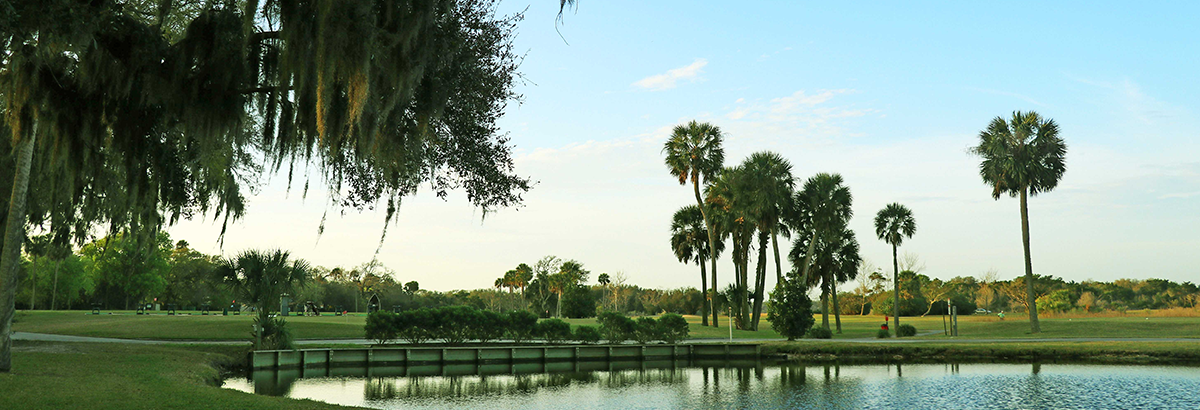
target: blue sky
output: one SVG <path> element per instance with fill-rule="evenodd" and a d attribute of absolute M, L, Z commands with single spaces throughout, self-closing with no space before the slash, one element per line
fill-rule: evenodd
<path fill-rule="evenodd" d="M 522 209 L 502 211 L 485 219 L 458 194 L 443 202 L 426 192 L 405 202 L 379 257 L 402 280 L 417 280 L 432 290 L 487 287 L 506 270 L 550 254 L 581 261 L 594 272 L 624 272 L 632 283 L 654 287 L 698 286 L 697 268 L 676 263 L 669 250 L 667 228 L 673 210 L 694 201 L 688 188 L 678 186 L 662 164 L 661 145 L 672 126 L 694 119 L 712 122 L 726 131 L 727 162 L 732 166 L 755 151 L 773 150 L 790 159 L 798 179 L 820 172 L 842 172 L 855 196 L 854 228 L 866 257 L 878 266 L 890 266 L 890 248 L 874 238 L 869 221 L 886 203 L 901 202 L 915 211 L 919 231 L 900 251 L 919 255 L 931 277 L 975 276 L 994 268 L 1004 280 L 1023 273 L 1018 210 L 1015 199 L 992 200 L 966 150 L 991 118 L 1018 110 L 1034 110 L 1059 122 L 1068 147 L 1068 171 L 1057 190 L 1030 200 L 1034 271 L 1074 280 L 1159 277 L 1194 281 L 1200 271 L 1200 138 L 1199 25 L 1194 24 L 1200 5 L 1188 2 L 1150 4 L 1079 2 L 996 4 L 965 3 L 843 4 L 784 2 L 584 1 L 555 28 L 557 1 L 503 1 L 501 13 L 527 10 L 515 44 L 524 55 L 523 103 L 511 105 L 501 124 L 516 146 L 517 172 L 539 181 Z M 214 245 L 218 228 L 209 222 L 184 222 L 171 232 L 209 252 L 231 252 L 250 247 L 283 247 L 322 266 L 354 266 L 372 258 L 384 217 L 377 212 L 332 214 L 323 237 L 315 231 L 327 206 L 319 192 L 305 200 L 286 195 L 278 179 L 251 200 L 248 216 L 232 228 L 223 250 Z"/>

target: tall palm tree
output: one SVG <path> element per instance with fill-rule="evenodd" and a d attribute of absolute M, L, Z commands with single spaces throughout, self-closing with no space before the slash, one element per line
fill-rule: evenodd
<path fill-rule="evenodd" d="M 700 266 L 701 289 L 705 296 L 701 312 L 702 326 L 708 326 L 709 298 L 705 261 L 709 258 L 708 245 L 708 231 L 705 227 L 701 210 L 696 205 L 688 205 L 678 210 L 673 216 L 671 226 L 671 246 L 675 255 L 680 262 L 687 264 L 694 262 Z M 716 241 L 717 248 L 716 254 L 723 252 L 724 241 Z M 601 275 L 607 283 L 607 275 Z"/>
<path fill-rule="evenodd" d="M 841 334 L 840 313 L 837 297 L 837 285 L 855 279 L 861 260 L 859 253 L 859 246 L 853 231 L 844 227 L 834 234 L 817 236 L 817 246 L 809 246 L 810 237 L 803 236 L 798 238 L 788 256 L 795 266 L 800 266 L 804 260 L 809 260 L 809 255 L 805 253 L 812 249 L 812 274 L 808 278 L 807 287 L 819 286 L 821 290 L 822 316 L 822 326 L 829 330 L 829 311 L 831 302 L 834 315 L 837 332 Z"/>
<path fill-rule="evenodd" d="M 279 303 L 281 295 L 307 282 L 310 278 L 312 269 L 308 263 L 302 260 L 291 260 L 289 252 L 281 250 L 266 251 L 248 250 L 231 259 L 224 259 L 217 268 L 217 274 L 227 286 L 237 294 L 239 299 L 244 300 L 256 307 L 258 315 L 255 332 L 255 349 L 262 347 L 262 324 L 269 320 L 269 314 Z"/>
<path fill-rule="evenodd" d="M 971 152 L 984 158 L 979 168 L 982 179 L 993 188 L 992 197 L 998 200 L 1002 194 L 1020 198 L 1020 207 L 1027 293 L 1027 301 L 1032 333 L 1040 333 L 1034 290 L 1034 279 L 1030 253 L 1029 222 L 1027 197 L 1054 189 L 1065 172 L 1065 157 L 1067 146 L 1059 136 L 1059 126 L 1051 119 L 1043 118 L 1035 112 L 1024 113 L 1016 111 L 1008 122 L 1002 117 L 995 117 L 984 131 L 979 133 L 980 145 L 971 148 Z"/>
<path fill-rule="evenodd" d="M 874 221 L 876 234 L 879 239 L 891 244 L 893 248 L 894 286 L 893 311 L 893 326 L 897 331 L 899 327 L 899 317 L 900 293 L 897 249 L 902 243 L 904 238 L 910 238 L 915 234 L 916 224 L 912 212 L 906 207 L 898 203 L 891 203 L 878 212 Z"/>
<path fill-rule="evenodd" d="M 758 260 L 755 278 L 753 314 L 750 329 L 757 330 L 762 309 L 766 278 L 766 256 L 768 238 L 777 239 L 783 217 L 786 211 L 791 208 L 793 191 L 795 187 L 795 180 L 791 173 L 791 163 L 777 153 L 763 151 L 753 154 L 744 161 L 741 167 L 744 171 L 743 185 L 739 188 L 744 191 L 748 198 L 748 213 L 758 231 Z M 777 281 L 782 278 L 777 244 L 774 249 L 777 272 Z"/>
<path fill-rule="evenodd" d="M 813 248 L 819 241 L 819 236 L 826 236 L 838 234 L 852 217 L 852 196 L 840 174 L 820 173 L 808 179 L 803 188 L 795 197 L 794 225 L 803 225 L 809 227 L 805 233 L 810 236 L 805 260 L 802 265 L 802 283 L 807 283 L 814 252 Z"/>
<path fill-rule="evenodd" d="M 739 329 L 747 329 L 751 326 L 749 322 L 748 261 L 753 237 L 756 227 L 750 214 L 751 192 L 746 188 L 746 173 L 742 166 L 724 169 L 719 176 L 706 186 L 706 195 L 711 207 L 708 211 L 715 238 L 721 241 L 728 236 L 732 243 L 731 255 L 735 269 L 732 295 L 736 296 L 728 302 L 733 309 L 734 322 Z"/>
<path fill-rule="evenodd" d="M 712 221 L 705 208 L 700 192 L 702 182 L 707 184 L 721 172 L 724 162 L 723 135 L 717 126 L 706 123 L 700 123 L 693 120 L 687 124 L 676 126 L 671 136 L 666 142 L 662 151 L 665 155 L 665 162 L 671 174 L 676 177 L 682 186 L 691 180 L 696 202 L 702 213 L 706 229 L 710 232 L 714 232 Z M 712 291 L 715 296 L 717 290 L 717 264 L 715 235 L 710 235 L 708 249 L 710 253 Z M 713 326 L 718 326 L 715 306 L 712 310 Z"/>

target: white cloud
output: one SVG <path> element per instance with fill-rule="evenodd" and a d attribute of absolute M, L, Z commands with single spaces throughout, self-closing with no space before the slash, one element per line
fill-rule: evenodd
<path fill-rule="evenodd" d="M 797 91 L 789 95 L 770 99 L 766 102 L 747 102 L 739 100 L 739 106 L 726 113 L 725 118 L 736 121 L 724 127 L 744 135 L 770 136 L 773 141 L 789 141 L 823 139 L 851 135 L 844 127 L 845 119 L 859 117 L 878 111 L 873 109 L 856 108 L 846 104 L 830 104 L 838 96 L 856 93 L 853 89 L 833 89 L 831 90 L 819 90 L 811 94 L 803 90 Z"/>
<path fill-rule="evenodd" d="M 708 64 L 707 60 L 700 57 L 689 65 L 669 70 L 665 73 L 650 76 L 633 83 L 634 87 L 635 86 L 653 91 L 658 91 L 675 88 L 678 81 L 682 80 L 695 81 L 702 72 L 703 68 Z"/>

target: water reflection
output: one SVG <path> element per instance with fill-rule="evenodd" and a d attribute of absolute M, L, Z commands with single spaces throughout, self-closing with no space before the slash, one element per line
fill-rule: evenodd
<path fill-rule="evenodd" d="M 248 379 L 227 381 L 227 387 L 254 393 L 312 399 L 341 404 L 385 409 L 466 407 L 507 409 L 530 408 L 764 408 L 768 409 L 817 408 L 1198 408 L 1200 403 L 1193 393 L 1200 384 L 1200 371 L 1190 367 L 1090 366 L 1085 365 L 945 364 L 896 365 L 770 364 L 751 362 L 693 361 L 603 362 L 506 364 L 354 368 L 321 368 L 256 372 Z"/>

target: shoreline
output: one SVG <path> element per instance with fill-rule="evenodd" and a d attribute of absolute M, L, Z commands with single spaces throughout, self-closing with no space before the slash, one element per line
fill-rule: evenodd
<path fill-rule="evenodd" d="M 1064 340 L 1047 342 L 1021 342 L 977 344 L 952 342 L 874 343 L 780 342 L 763 344 L 763 353 L 791 362 L 854 364 L 943 363 L 947 364 L 970 363 L 1037 363 L 1162 365 L 1200 366 L 1200 342 L 1160 341 L 1094 341 L 1084 342 Z"/>

